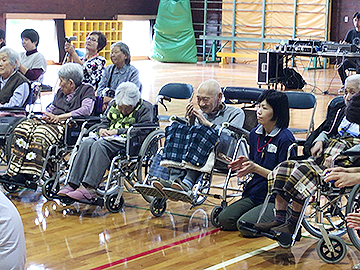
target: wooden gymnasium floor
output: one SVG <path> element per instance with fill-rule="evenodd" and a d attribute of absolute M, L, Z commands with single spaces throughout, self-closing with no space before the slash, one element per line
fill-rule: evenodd
<path fill-rule="evenodd" d="M 39 191 L 24 190 L 12 195 L 8 195 L 17 207 L 23 219 L 27 248 L 27 269 L 33 270 L 44 269 L 266 269 L 350 269 L 355 264 L 359 262 L 360 254 L 351 244 L 347 236 L 342 237 L 348 245 L 347 255 L 341 263 L 334 265 L 327 264 L 320 260 L 315 251 L 317 240 L 307 235 L 291 249 L 282 249 L 272 240 L 265 238 L 248 239 L 240 236 L 238 232 L 230 232 L 220 231 L 212 226 L 209 220 L 211 210 L 221 202 L 211 197 L 202 205 L 191 209 L 189 204 L 168 201 L 167 212 L 160 218 L 154 217 L 149 210 L 149 204 L 138 194 L 124 192 L 125 204 L 124 210 L 116 214 L 109 213 L 105 208 L 76 204 L 69 206 L 61 206 L 58 201 L 47 201 Z M 167 82 L 181 82 L 193 84 L 195 88 L 204 80 L 213 78 L 219 81 L 222 86 L 241 86 L 256 87 L 256 62 L 252 61 L 228 65 L 221 67 L 217 64 L 182 64 L 158 63 L 150 61 L 135 61 L 131 63 L 139 69 L 143 88 L 143 98 L 153 102 L 160 87 Z M 298 63 L 299 71 L 308 83 L 304 90 L 316 94 L 318 104 L 315 121 L 317 126 L 323 120 L 328 101 L 336 95 L 341 83 L 334 69 L 304 71 L 308 60 Z M 307 126 L 309 114 L 291 113 L 291 126 Z M 185 102 L 172 101 L 168 106 L 169 114 L 183 115 Z M 55 83 L 57 66 L 50 66 L 45 80 L 49 83 Z M 50 95 L 43 94 L 43 106 L 51 99 Z M 220 183 L 224 181 L 224 177 L 216 177 L 213 182 Z M 327 90 L 330 95 L 322 95 Z"/>

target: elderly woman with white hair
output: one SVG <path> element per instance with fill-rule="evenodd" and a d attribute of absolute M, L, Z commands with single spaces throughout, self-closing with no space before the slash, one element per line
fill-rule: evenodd
<path fill-rule="evenodd" d="M 2 177 L 8 177 L 12 181 L 18 183 L 24 183 L 28 180 L 33 180 L 33 178 L 40 175 L 46 153 L 49 147 L 58 142 L 63 138 L 65 126 L 65 120 L 71 117 L 82 116 L 88 116 L 92 114 L 95 101 L 95 90 L 91 85 L 83 83 L 83 70 L 80 64 L 69 63 L 62 66 L 58 72 L 60 83 L 60 88 L 54 98 L 53 102 L 48 106 L 41 119 L 36 118 L 23 120 L 15 129 L 11 149 L 11 158 L 7 170 L 7 174 Z"/>
<path fill-rule="evenodd" d="M 20 57 L 18 53 L 14 50 L 6 46 L 0 49 L 0 107 L 23 107 L 28 99 L 30 91 L 30 84 L 26 77 L 18 71 L 20 64 Z"/>
<path fill-rule="evenodd" d="M 129 127 L 136 123 L 153 123 L 153 106 L 148 102 L 142 99 L 138 88 L 133 82 L 123 82 L 116 88 L 114 100 L 110 102 L 101 122 L 96 129 L 97 137 L 92 136 L 84 140 L 80 146 L 72 167 L 69 173 L 68 184 L 61 189 L 58 194 L 60 196 L 66 196 L 84 202 L 91 202 L 96 195 L 96 189 L 102 180 L 105 172 L 110 165 L 112 158 L 115 157 L 119 150 L 125 147 L 125 143 L 123 139 L 118 140 L 113 138 L 119 137 L 126 138 L 126 134 Z"/>

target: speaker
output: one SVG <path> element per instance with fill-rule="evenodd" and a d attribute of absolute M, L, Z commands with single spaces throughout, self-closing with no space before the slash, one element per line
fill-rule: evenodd
<path fill-rule="evenodd" d="M 257 84 L 260 85 L 264 84 L 266 85 L 270 83 L 277 83 L 279 79 L 282 75 L 283 69 L 283 58 L 280 53 L 279 53 L 272 51 L 258 51 L 257 64 Z"/>

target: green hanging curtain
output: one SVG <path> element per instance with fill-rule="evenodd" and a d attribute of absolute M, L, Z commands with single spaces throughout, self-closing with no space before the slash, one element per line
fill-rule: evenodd
<path fill-rule="evenodd" d="M 161 62 L 172 62 L 197 63 L 197 52 L 191 13 L 190 0 L 160 0 L 156 21 L 154 27 L 154 35 L 152 53 L 151 58 Z"/>

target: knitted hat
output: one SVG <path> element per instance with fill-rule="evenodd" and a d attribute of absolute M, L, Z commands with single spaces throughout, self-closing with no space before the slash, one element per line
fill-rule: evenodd
<path fill-rule="evenodd" d="M 33 43 L 36 43 L 36 47 L 38 46 L 39 42 L 39 36 L 37 32 L 33 29 L 25 29 L 21 34 L 21 39 L 26 38 L 30 39 Z"/>

